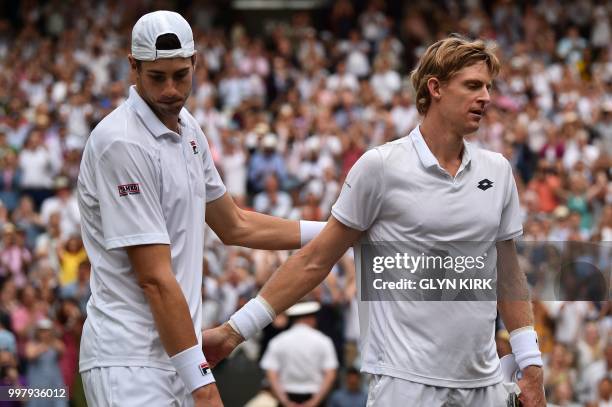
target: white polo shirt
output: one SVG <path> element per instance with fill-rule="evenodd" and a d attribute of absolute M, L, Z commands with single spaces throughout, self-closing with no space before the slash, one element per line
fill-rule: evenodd
<path fill-rule="evenodd" d="M 332 209 L 333 216 L 347 226 L 366 232 L 355 247 L 358 288 L 361 294 L 361 246 L 370 242 L 478 242 L 482 248 L 496 257 L 495 242 L 515 238 L 522 233 L 518 196 L 510 164 L 500 154 L 476 148 L 465 141 L 462 162 L 454 178 L 442 168 L 427 146 L 417 126 L 408 136 L 366 152 L 351 169 L 337 201 Z M 433 302 L 415 301 L 360 301 L 359 308 L 362 345 L 362 370 L 369 373 L 387 375 L 434 386 L 467 388 L 487 386 L 502 381 L 494 339 L 494 324 L 496 316 L 496 303 L 492 301 Z M 485 178 L 493 183 L 484 189 L 477 188 Z M 493 266 L 485 271 L 495 277 L 497 269 Z M 489 258 L 491 264 L 495 265 L 495 258 Z"/>
<path fill-rule="evenodd" d="M 321 332 L 302 323 L 296 323 L 289 329 L 279 334 L 271 340 L 262 358 L 260 365 L 262 369 L 278 372 L 280 383 L 286 392 L 301 394 L 315 394 L 321 389 L 325 370 L 338 368 L 338 361 L 333 343 L 330 338 Z"/>
<path fill-rule="evenodd" d="M 180 135 L 167 129 L 138 94 L 135 87 L 131 87 L 128 99 L 110 114 L 93 130 L 84 150 L 78 182 L 78 198 L 82 221 L 83 241 L 92 265 L 91 286 L 92 294 L 87 306 L 88 316 L 84 328 L 80 351 L 80 371 L 106 366 L 143 366 L 173 369 L 161 343 L 150 308 L 128 259 L 125 246 L 149 244 L 170 244 L 172 269 L 187 301 L 196 335 L 201 344 L 202 299 L 201 292 L 205 218 L 205 204 L 222 196 L 225 188 L 213 163 L 207 141 L 195 119 L 184 108 L 180 114 Z"/>

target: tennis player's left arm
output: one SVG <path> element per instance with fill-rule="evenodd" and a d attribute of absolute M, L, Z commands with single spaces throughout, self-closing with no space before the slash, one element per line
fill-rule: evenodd
<path fill-rule="evenodd" d="M 521 390 L 520 399 L 524 407 L 544 407 L 546 403 L 543 386 L 543 374 L 541 356 L 538 347 L 537 336 L 533 328 L 533 316 L 527 281 L 525 275 L 520 269 L 514 239 L 497 242 L 498 304 L 498 309 L 505 326 L 511 334 L 510 341 L 515 358 L 521 367 L 523 376 L 519 383 Z"/>
<path fill-rule="evenodd" d="M 525 275 L 520 268 L 514 240 L 510 239 L 496 243 L 497 255 L 497 272 L 498 284 L 497 288 L 498 300 L 498 309 L 505 326 L 509 332 L 528 326 L 533 326 L 533 316 L 528 286 Z"/>

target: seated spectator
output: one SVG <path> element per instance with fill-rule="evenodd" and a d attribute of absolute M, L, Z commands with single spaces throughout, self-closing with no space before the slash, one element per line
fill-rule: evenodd
<path fill-rule="evenodd" d="M 0 249 L 0 276 L 13 279 L 17 287 L 22 287 L 26 284 L 27 280 L 26 272 L 32 260 L 30 251 L 25 246 L 25 234 L 21 231 L 16 229 L 14 225 L 9 223 L 4 225 L 2 239 L 2 245 Z"/>
<path fill-rule="evenodd" d="M 45 227 L 45 223 L 41 218 L 38 212 L 35 211 L 33 199 L 27 195 L 22 197 L 19 201 L 18 207 L 13 211 L 12 220 L 18 229 L 25 232 L 26 242 L 28 248 L 34 247 L 37 237 L 41 234 Z"/>
<path fill-rule="evenodd" d="M 61 176 L 54 179 L 54 195 L 44 200 L 41 209 L 41 218 L 44 223 L 47 224 L 52 213 L 59 213 L 61 221 L 61 232 L 63 238 L 80 233 L 80 216 L 77 199 L 73 192 L 68 178 Z"/>
<path fill-rule="evenodd" d="M 344 387 L 333 392 L 327 405 L 329 407 L 365 407 L 367 402 L 367 393 L 362 388 L 360 371 L 352 367 L 347 370 L 345 377 Z"/>
<path fill-rule="evenodd" d="M 26 343 L 34 332 L 37 322 L 47 317 L 46 316 L 40 296 L 36 289 L 30 284 L 17 291 L 17 298 L 18 302 L 11 312 L 10 316 L 11 324 L 11 329 L 15 334 L 17 342 L 17 352 L 21 358 L 24 354 Z"/>
<path fill-rule="evenodd" d="M 19 361 L 15 353 L 5 350 L 0 350 L 0 386 L 7 386 L 15 388 L 25 387 L 27 385 L 19 373 L 18 367 Z M 2 407 L 19 407 L 23 405 L 21 401 L 2 401 L 1 403 Z"/>
<path fill-rule="evenodd" d="M 35 337 L 26 344 L 25 355 L 28 361 L 27 374 L 27 384 L 29 388 L 52 389 L 57 389 L 65 386 L 59 364 L 59 359 L 64 351 L 65 347 L 61 340 L 56 337 L 53 324 L 51 320 L 45 318 L 40 320 L 36 325 Z M 68 402 L 66 398 L 37 398 L 29 401 L 27 406 L 36 407 L 68 407 Z"/>
<path fill-rule="evenodd" d="M 599 383 L 598 390 L 598 399 L 594 402 L 593 407 L 608 407 L 612 406 L 612 379 L 609 377 L 603 377 Z"/>
<path fill-rule="evenodd" d="M 9 330 L 10 326 L 10 320 L 7 314 L 0 317 L 0 351 L 5 351 L 9 352 L 14 355 L 17 355 L 16 339 L 14 334 Z"/>
<path fill-rule="evenodd" d="M 13 150 L 10 149 L 5 151 L 0 159 L 1 166 L 0 169 L 0 201 L 6 206 L 9 211 L 13 211 L 17 207 L 20 191 L 22 172 L 18 166 L 17 155 Z"/>
<path fill-rule="evenodd" d="M 579 341 L 577 345 L 577 352 L 578 370 L 581 376 L 585 368 L 594 362 L 603 358 L 604 347 L 605 343 L 601 340 L 598 326 L 596 322 L 590 321 L 585 326 L 583 332 L 583 336 Z"/>
<path fill-rule="evenodd" d="M 279 183 L 275 174 L 271 174 L 267 176 L 265 183 L 265 190 L 255 195 L 253 207 L 254 206 L 255 211 L 279 217 L 286 218 L 288 217 L 292 209 L 292 200 L 289 194 L 283 191 L 279 191 Z"/>
<path fill-rule="evenodd" d="M 79 303 L 73 299 L 63 299 L 60 303 L 57 315 L 57 320 L 60 330 L 60 338 L 64 348 L 59 360 L 59 365 L 62 373 L 63 381 L 68 387 L 70 396 L 72 397 L 74 383 L 78 372 L 79 344 L 84 322 L 84 317 L 79 307 Z"/>
<path fill-rule="evenodd" d="M 24 194 L 31 196 L 34 201 L 37 210 L 44 200 L 52 194 L 53 178 L 57 171 L 56 164 L 53 156 L 43 143 L 42 136 L 39 131 L 33 130 L 30 134 L 19 156 L 19 167 L 22 173 L 21 182 L 20 186 Z"/>
<path fill-rule="evenodd" d="M 57 254 L 60 265 L 59 282 L 62 287 L 71 284 L 75 283 L 77 279 L 79 266 L 83 261 L 87 260 L 87 254 L 84 248 L 80 235 L 73 235 L 68 239 L 64 245 L 57 246 Z"/>
<path fill-rule="evenodd" d="M 561 344 L 556 344 L 545 367 L 545 382 L 544 382 L 546 394 L 551 395 L 555 392 L 558 385 L 568 382 L 571 387 L 575 382 L 575 372 L 571 367 L 571 355 L 565 346 Z"/>
<path fill-rule="evenodd" d="M 582 393 L 585 401 L 592 401 L 597 400 L 600 382 L 606 377 L 609 377 L 611 371 L 612 373 L 612 341 L 609 340 L 604 351 L 604 358 L 598 360 L 592 363 L 585 368 L 581 377 L 581 382 L 578 386 Z"/>
<path fill-rule="evenodd" d="M 263 137 L 260 144 L 260 149 L 251 158 L 249 165 L 248 179 L 254 193 L 261 192 L 264 188 L 264 183 L 267 176 L 273 174 L 276 176 L 282 189 L 287 178 L 285 162 L 281 154 L 277 151 L 278 143 L 277 136 L 271 133 Z"/>
<path fill-rule="evenodd" d="M 539 204 L 539 211 L 546 213 L 552 212 L 559 204 L 559 196 L 561 189 L 561 178 L 554 168 L 544 160 L 541 160 L 536 171 L 534 176 L 528 185 L 528 189 L 534 191 L 537 196 Z"/>
<path fill-rule="evenodd" d="M 73 299 L 77 302 L 82 314 L 86 315 L 86 309 L 87 303 L 91 294 L 90 282 L 91 266 L 88 260 L 85 260 L 80 263 L 78 267 L 78 273 L 77 280 L 73 283 L 61 287 L 61 297 L 67 299 Z"/>
<path fill-rule="evenodd" d="M 560 407 L 580 407 L 580 404 L 573 401 L 574 399 L 573 389 L 572 385 L 567 379 L 561 382 L 556 384 L 549 399 L 552 405 Z"/>

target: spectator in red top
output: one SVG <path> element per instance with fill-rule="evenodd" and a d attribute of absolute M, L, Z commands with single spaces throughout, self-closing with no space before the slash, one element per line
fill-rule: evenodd
<path fill-rule="evenodd" d="M 528 190 L 532 190 L 537 194 L 539 205 L 539 209 L 541 212 L 550 213 L 559 205 L 559 196 L 561 185 L 561 180 L 555 169 L 549 164 L 545 160 L 541 160 L 537 169 L 534 178 L 528 183 Z"/>

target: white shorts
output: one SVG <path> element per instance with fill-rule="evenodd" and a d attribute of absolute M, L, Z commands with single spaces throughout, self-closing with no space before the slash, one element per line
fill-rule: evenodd
<path fill-rule="evenodd" d="M 89 406 L 104 407 L 117 407 L 121 406 L 140 407 L 166 406 L 179 407 L 192 407 L 194 403 L 191 394 L 187 392 L 183 382 L 176 372 L 148 367 L 126 367 L 118 366 L 112 367 L 94 368 L 81 373 L 87 402 Z"/>
<path fill-rule="evenodd" d="M 377 375 L 372 375 L 369 385 L 367 407 L 385 407 L 396 406 L 431 407 L 505 407 L 508 394 L 502 383 L 480 388 L 451 388 L 430 386 L 389 376 Z"/>

